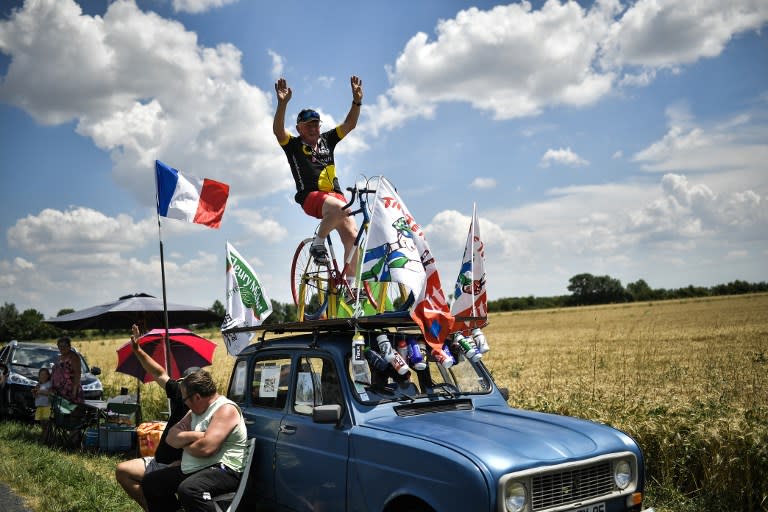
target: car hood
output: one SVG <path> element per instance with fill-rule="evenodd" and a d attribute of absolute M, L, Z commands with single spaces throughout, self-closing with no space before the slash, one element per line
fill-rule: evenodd
<path fill-rule="evenodd" d="M 462 411 L 426 413 L 407 417 L 379 417 L 366 422 L 365 426 L 420 438 L 429 442 L 437 443 L 463 453 L 481 462 L 497 473 L 521 470 L 547 463 L 554 464 L 587 458 L 611 452 L 632 450 L 634 444 L 628 436 L 608 426 L 574 418 L 495 406 Z"/>

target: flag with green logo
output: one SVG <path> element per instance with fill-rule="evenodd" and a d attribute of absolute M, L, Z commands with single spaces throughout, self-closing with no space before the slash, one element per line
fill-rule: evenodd
<path fill-rule="evenodd" d="M 247 327 L 260 325 L 272 312 L 271 302 L 263 289 L 257 276 L 251 267 L 228 241 L 226 247 L 226 313 L 222 327 L 222 331 L 238 327 Z M 244 332 L 240 333 L 223 333 L 225 344 L 229 355 L 236 355 L 250 343 L 253 333 Z"/>

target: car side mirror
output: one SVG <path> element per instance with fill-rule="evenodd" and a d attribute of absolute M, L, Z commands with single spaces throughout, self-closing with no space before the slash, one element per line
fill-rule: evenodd
<path fill-rule="evenodd" d="M 98 367 L 91 367 L 90 370 L 91 370 L 90 373 L 95 376 L 97 376 L 101 374 L 101 369 Z"/>
<path fill-rule="evenodd" d="M 313 407 L 312 417 L 314 422 L 319 423 L 337 423 L 340 421 L 342 414 L 342 407 L 337 404 L 332 404 L 328 405 L 322 405 Z"/>
<path fill-rule="evenodd" d="M 504 397 L 505 401 L 508 401 L 509 399 L 509 391 L 507 387 L 502 387 L 504 388 L 499 388 L 499 390 L 502 396 Z"/>

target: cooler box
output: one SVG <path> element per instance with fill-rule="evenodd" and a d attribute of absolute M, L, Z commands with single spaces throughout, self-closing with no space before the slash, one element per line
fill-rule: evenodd
<path fill-rule="evenodd" d="M 106 407 L 102 415 L 102 422 L 99 427 L 99 448 L 102 451 L 113 452 L 126 452 L 132 450 L 136 445 L 136 430 L 135 425 L 138 409 L 138 403 L 124 403 L 111 400 L 107 402 Z"/>
<path fill-rule="evenodd" d="M 134 440 L 136 433 L 133 428 L 115 428 L 107 426 L 103 426 L 99 428 L 99 450 L 109 452 L 125 452 L 131 450 L 134 446 Z"/>
<path fill-rule="evenodd" d="M 154 421 L 141 423 L 136 430 L 138 441 L 140 457 L 154 456 L 156 450 L 167 422 L 163 421 Z"/>

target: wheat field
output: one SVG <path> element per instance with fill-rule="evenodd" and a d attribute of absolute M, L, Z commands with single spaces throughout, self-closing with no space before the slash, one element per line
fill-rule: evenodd
<path fill-rule="evenodd" d="M 511 406 L 582 417 L 615 426 L 636 438 L 645 452 L 652 499 L 658 512 L 690 510 L 768 510 L 768 377 L 768 293 L 738 296 L 492 314 L 484 331 L 492 349 L 483 360 L 499 386 L 509 388 Z M 102 368 L 106 396 L 115 395 L 123 385 L 136 392 L 136 379 L 115 372 L 117 348 L 129 339 L 127 330 L 125 338 L 75 342 L 91 364 Z M 226 388 L 234 358 L 227 355 L 220 335 L 216 331 L 199 333 L 218 343 L 211 371 L 221 390 Z M 144 419 L 159 418 L 164 406 L 163 393 L 154 383 L 141 386 Z"/>

